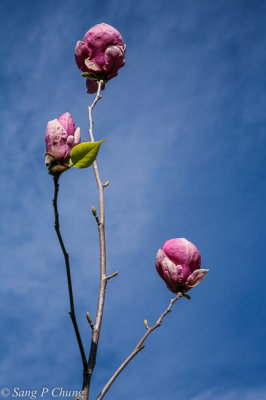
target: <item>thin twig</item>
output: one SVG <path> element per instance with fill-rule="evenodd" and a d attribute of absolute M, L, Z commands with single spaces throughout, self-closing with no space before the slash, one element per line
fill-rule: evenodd
<path fill-rule="evenodd" d="M 83 391 L 82 400 L 87 400 L 89 396 L 89 391 L 91 378 L 96 362 L 97 351 L 101 327 L 104 305 L 105 295 L 107 282 L 106 275 L 106 258 L 105 237 L 104 220 L 105 222 L 104 211 L 104 187 L 102 183 L 96 161 L 94 161 L 93 166 L 99 194 L 99 208 L 98 227 L 100 247 L 100 283 L 96 316 L 96 319 L 94 324 L 94 328 L 92 332 L 92 337 L 89 357 L 88 362 L 88 376 L 84 377 L 83 386 Z M 104 81 L 98 81 L 98 88 L 96 96 L 92 104 L 88 107 L 89 117 L 89 133 L 91 142 L 94 142 L 93 128 L 92 111 L 96 104 L 101 98 L 101 88 Z"/>
<path fill-rule="evenodd" d="M 59 217 L 57 202 L 59 189 L 59 175 L 54 175 L 54 196 L 53 203 L 55 219 L 55 223 L 54 227 L 64 256 L 66 269 L 68 286 L 70 306 L 70 310 L 69 314 L 72 321 L 78 344 L 81 356 L 84 371 L 87 371 L 87 363 L 83 345 L 79 330 L 76 319 L 75 312 L 72 285 L 70 269 L 69 256 L 67 252 L 60 232 Z"/>
<path fill-rule="evenodd" d="M 102 390 L 100 394 L 97 398 L 97 400 L 101 400 L 105 395 L 113 383 L 122 371 L 127 365 L 144 347 L 144 343 L 147 338 L 150 334 L 153 331 L 158 328 L 161 324 L 163 319 L 171 310 L 174 304 L 177 300 L 183 296 L 183 294 L 184 293 L 178 292 L 175 298 L 171 299 L 170 303 L 166 310 L 162 313 L 156 322 L 152 327 L 148 327 L 148 323 L 145 324 L 146 328 L 146 332 L 140 340 L 134 349 L 131 353 L 119 367 L 112 376 Z"/>

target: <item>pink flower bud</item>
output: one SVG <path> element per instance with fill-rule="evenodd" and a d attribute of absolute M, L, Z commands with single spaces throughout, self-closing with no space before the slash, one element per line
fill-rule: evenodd
<path fill-rule="evenodd" d="M 183 238 L 175 238 L 165 242 L 162 248 L 158 250 L 156 257 L 156 269 L 160 276 L 165 282 L 169 290 L 175 293 L 188 291 L 199 283 L 205 276 L 209 270 L 205 269 L 200 269 L 201 263 L 201 257 L 199 252 L 195 245 Z"/>
<path fill-rule="evenodd" d="M 105 82 L 117 76 L 119 69 L 125 65 L 125 53 L 126 47 L 120 33 L 113 27 L 105 23 L 101 23 L 91 28 L 85 35 L 82 41 L 77 42 L 75 50 L 75 57 L 78 68 L 85 73 L 85 71 L 89 75 L 86 83 L 88 91 L 88 93 L 97 93 L 97 81 L 102 80 Z M 104 85 L 102 85 L 102 89 L 104 89 Z"/>
<path fill-rule="evenodd" d="M 61 172 L 69 167 L 67 164 L 70 158 L 70 152 L 74 146 L 80 143 L 80 128 L 75 129 L 75 125 L 70 114 L 67 112 L 62 115 L 59 119 L 55 119 L 48 122 L 46 132 L 46 154 L 45 152 L 46 160 L 46 165 L 49 166 L 50 173 L 55 172 Z"/>

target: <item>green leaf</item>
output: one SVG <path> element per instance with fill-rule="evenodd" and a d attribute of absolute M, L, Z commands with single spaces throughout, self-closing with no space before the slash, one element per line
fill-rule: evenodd
<path fill-rule="evenodd" d="M 102 140 L 97 142 L 87 142 L 81 143 L 73 147 L 71 151 L 70 158 L 71 156 L 70 166 L 72 166 L 76 168 L 87 168 L 92 165 L 96 158 L 100 147 L 102 143 L 105 139 Z"/>
<path fill-rule="evenodd" d="M 97 79 L 94 74 L 86 72 L 85 72 L 81 74 L 81 76 L 86 78 L 89 79 Z"/>
<path fill-rule="evenodd" d="M 106 74 L 94 73 L 84 72 L 80 75 L 83 77 L 91 80 L 95 80 L 97 81 L 102 80 L 106 83 L 107 82 L 106 78 Z"/>
<path fill-rule="evenodd" d="M 106 79 L 106 74 L 99 74 L 98 72 L 95 74 L 91 72 L 82 72 L 81 77 L 82 75 L 84 79 L 85 78 L 92 80 L 90 81 L 104 81 L 104 83 L 108 82 L 108 79 Z"/>

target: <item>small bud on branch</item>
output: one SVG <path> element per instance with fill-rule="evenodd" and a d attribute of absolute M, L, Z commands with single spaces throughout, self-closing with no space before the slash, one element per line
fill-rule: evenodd
<path fill-rule="evenodd" d="M 88 313 L 87 311 L 86 316 L 87 320 L 89 324 L 93 331 L 94 327 L 89 311 Z"/>
<path fill-rule="evenodd" d="M 112 274 L 106 277 L 106 280 L 108 280 L 117 276 L 119 272 L 117 271 Z"/>
<path fill-rule="evenodd" d="M 92 206 L 91 208 L 93 216 L 94 216 L 97 223 L 99 226 L 99 219 L 97 215 L 97 212 L 95 206 Z"/>

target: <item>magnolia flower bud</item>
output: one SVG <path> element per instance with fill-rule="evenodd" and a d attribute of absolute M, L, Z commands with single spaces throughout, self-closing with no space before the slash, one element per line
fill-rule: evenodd
<path fill-rule="evenodd" d="M 119 69 L 125 65 L 125 51 L 126 47 L 121 34 L 116 29 L 109 25 L 104 23 L 101 23 L 91 28 L 85 35 L 82 41 L 77 42 L 75 50 L 75 57 L 78 68 L 84 73 L 83 76 L 87 77 L 86 86 L 87 84 L 88 93 L 96 93 L 98 88 L 97 81 L 102 80 L 105 82 L 117 76 Z M 104 89 L 104 83 L 101 88 Z"/>
<path fill-rule="evenodd" d="M 80 128 L 75 129 L 75 125 L 70 114 L 67 112 L 62 115 L 59 119 L 55 119 L 48 122 L 46 132 L 46 144 L 45 163 L 49 168 L 49 172 L 54 175 L 62 172 L 68 168 L 68 162 L 70 158 L 70 152 L 74 146 L 80 143 Z"/>
<path fill-rule="evenodd" d="M 183 238 L 175 238 L 165 242 L 162 248 L 158 250 L 156 257 L 156 269 L 160 276 L 165 282 L 169 290 L 175 293 L 188 291 L 199 283 L 205 276 L 209 270 L 205 269 L 200 269 L 201 263 L 201 257 L 199 252 L 195 245 Z"/>

